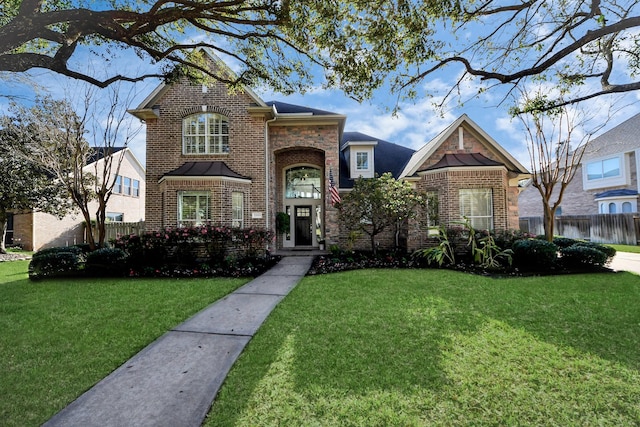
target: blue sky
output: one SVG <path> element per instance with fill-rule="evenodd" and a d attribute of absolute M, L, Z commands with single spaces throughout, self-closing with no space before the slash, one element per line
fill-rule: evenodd
<path fill-rule="evenodd" d="M 396 103 L 396 96 L 388 92 L 379 91 L 374 98 L 363 103 L 356 102 L 339 91 L 314 88 L 304 95 L 285 96 L 256 88 L 252 88 L 265 101 L 276 100 L 330 111 L 347 115 L 345 131 L 357 131 L 417 150 L 461 115 L 465 113 L 526 167 L 530 168 L 524 134 L 519 121 L 508 115 L 509 101 L 504 101 L 505 88 L 494 88 L 484 93 L 478 98 L 474 97 L 479 87 L 477 81 L 468 81 L 461 91 L 462 106 L 456 99 L 449 100 L 443 109 L 437 111 L 432 105 L 441 98 L 418 98 L 414 101 L 400 104 L 400 110 L 395 116 L 390 111 Z M 84 69 L 107 73 L 115 69 L 131 74 L 150 67 L 131 51 L 123 51 L 120 57 L 109 64 L 85 51 L 77 60 Z M 79 93 L 83 84 L 43 70 L 35 70 L 30 73 L 36 82 L 55 97 L 63 97 L 66 92 Z M 639 93 L 630 93 L 617 105 L 624 105 L 598 133 L 602 133 L 639 112 L 640 106 L 637 101 L 640 97 Z M 432 93 L 434 88 L 443 95 L 459 77 L 459 70 L 449 68 L 430 79 L 422 82 Z M 5 75 L 0 75 L 0 95 L 18 94 L 28 102 L 34 96 L 29 88 L 12 82 L 8 83 Z M 159 82 L 150 80 L 134 85 L 135 95 L 128 103 L 128 108 L 135 108 L 156 86 Z M 595 115 L 591 123 L 598 128 L 605 119 L 606 105 L 610 100 L 596 98 L 586 106 Z M 130 147 L 141 162 L 145 162 L 145 133 L 143 128 L 130 143 Z M 0 96 L 0 113 L 6 113 L 8 101 L 7 96 Z M 133 116 L 127 116 L 132 126 L 137 128 L 140 124 Z M 123 89 L 129 90 L 132 85 L 125 85 Z"/>

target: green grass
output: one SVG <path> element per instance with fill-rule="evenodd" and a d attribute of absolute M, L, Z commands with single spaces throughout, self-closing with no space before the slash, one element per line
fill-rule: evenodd
<path fill-rule="evenodd" d="M 607 244 L 607 246 L 610 246 L 616 249 L 616 251 L 621 252 L 623 252 L 640 253 L 640 246 L 625 245 L 613 244 Z"/>
<path fill-rule="evenodd" d="M 334 426 L 510 426 L 638 426 L 640 422 L 640 279 L 627 273 L 496 279 L 443 270 L 363 270 L 305 278 L 271 315 L 236 363 L 220 392 L 209 415 L 206 426 Z"/>
<path fill-rule="evenodd" d="M 246 279 L 131 279 L 51 280 L 32 282 L 27 279 L 28 261 L 0 262 L 0 380 L 0 424 L 4 426 L 23 426 L 40 425 L 159 336 L 196 312 L 245 283 Z"/>

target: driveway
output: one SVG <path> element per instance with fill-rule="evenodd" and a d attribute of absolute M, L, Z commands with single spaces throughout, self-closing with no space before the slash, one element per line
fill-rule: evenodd
<path fill-rule="evenodd" d="M 628 271 L 640 275 L 640 254 L 634 253 L 622 252 L 618 252 L 610 264 L 609 267 L 617 271 Z"/>

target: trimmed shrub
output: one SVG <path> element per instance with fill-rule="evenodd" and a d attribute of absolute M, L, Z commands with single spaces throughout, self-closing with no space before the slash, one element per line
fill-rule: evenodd
<path fill-rule="evenodd" d="M 608 259 L 607 254 L 593 247 L 579 244 L 573 244 L 575 245 L 560 249 L 562 266 L 568 269 L 594 269 L 603 267 L 606 263 Z"/>
<path fill-rule="evenodd" d="M 616 254 L 616 249 L 609 246 L 583 241 L 578 241 L 574 244 L 560 250 L 562 266 L 569 269 L 595 269 L 604 267 Z"/>
<path fill-rule="evenodd" d="M 30 279 L 35 280 L 48 277 L 53 277 L 74 276 L 80 274 L 84 266 L 86 256 L 81 248 L 73 246 L 69 247 L 58 247 L 45 249 L 34 254 L 28 268 Z"/>
<path fill-rule="evenodd" d="M 524 239 L 514 242 L 512 247 L 513 253 L 513 260 L 514 266 L 518 268 L 522 271 L 547 271 L 556 267 L 558 248 L 555 244 L 545 240 L 535 239 Z"/>
<path fill-rule="evenodd" d="M 561 248 L 566 248 L 575 244 L 582 242 L 582 241 L 570 238 L 562 237 L 554 237 L 553 242 L 558 248 L 563 249 Z"/>
<path fill-rule="evenodd" d="M 127 270 L 127 254 L 122 250 L 118 248 L 101 248 L 89 253 L 85 265 L 85 270 L 88 275 L 97 276 L 123 276 Z"/>

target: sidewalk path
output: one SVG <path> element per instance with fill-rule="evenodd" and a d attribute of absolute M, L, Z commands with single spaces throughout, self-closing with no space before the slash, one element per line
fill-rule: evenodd
<path fill-rule="evenodd" d="M 614 258 L 611 262 L 609 266 L 612 269 L 618 271 L 628 271 L 636 274 L 640 274 L 640 254 L 636 253 L 622 252 L 617 252 Z"/>
<path fill-rule="evenodd" d="M 159 338 L 69 405 L 47 422 L 44 426 L 102 426 L 130 426 L 200 426 L 232 365 L 266 318 L 279 302 L 293 289 L 308 270 L 313 260 L 313 256 L 292 256 L 284 258 L 273 268 L 237 290 L 213 304 Z"/>

